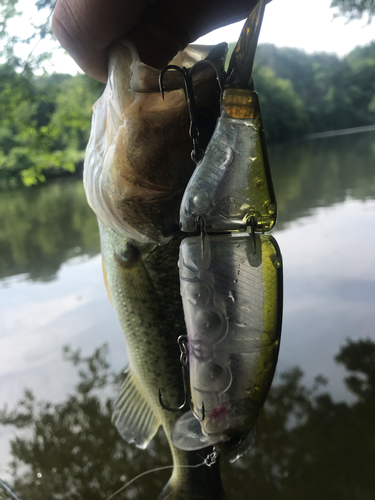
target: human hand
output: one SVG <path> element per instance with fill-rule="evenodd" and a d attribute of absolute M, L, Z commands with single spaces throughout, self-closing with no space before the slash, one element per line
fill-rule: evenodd
<path fill-rule="evenodd" d="M 160 69 L 164 67 L 177 53 L 199 37 L 219 27 L 244 19 L 254 7 L 258 0 L 57 0 L 52 22 L 52 28 L 56 37 L 77 63 L 88 75 L 98 80 L 105 82 L 107 78 L 108 52 L 111 43 L 127 35 L 135 44 L 143 62 Z"/>

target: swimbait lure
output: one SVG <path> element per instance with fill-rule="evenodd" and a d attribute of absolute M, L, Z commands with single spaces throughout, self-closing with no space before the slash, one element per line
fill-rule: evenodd
<path fill-rule="evenodd" d="M 180 208 L 180 223 L 182 231 L 199 235 L 185 238 L 181 243 L 179 260 L 181 293 L 188 336 L 179 338 L 185 385 L 191 410 L 178 419 L 172 430 L 172 440 L 175 446 L 184 450 L 195 450 L 211 445 L 237 459 L 250 444 L 255 423 L 269 391 L 277 363 L 281 330 L 282 308 L 282 261 L 279 248 L 274 238 L 263 234 L 274 227 L 276 220 L 276 207 L 258 98 L 254 91 L 251 75 L 254 56 L 266 1 L 261 0 L 251 14 L 242 32 L 229 65 L 227 83 L 222 97 L 220 117 L 212 138 L 185 191 Z M 186 92 L 189 103 L 191 85 L 186 83 Z M 159 401 L 165 406 L 162 393 Z"/>

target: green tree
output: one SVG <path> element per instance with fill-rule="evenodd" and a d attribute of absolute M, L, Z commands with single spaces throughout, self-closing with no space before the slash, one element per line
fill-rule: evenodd
<path fill-rule="evenodd" d="M 0 58 L 8 62 L 0 67 L 0 104 L 2 112 L 0 116 L 0 175 L 4 177 L 15 176 L 21 179 L 24 184 L 31 185 L 45 180 L 46 172 L 60 170 L 72 172 L 82 163 L 90 127 L 92 106 L 102 91 L 103 85 L 84 76 L 71 77 L 66 75 L 35 77 L 35 70 L 42 68 L 42 62 L 51 55 L 50 52 L 34 50 L 40 41 L 52 40 L 53 36 L 50 27 L 50 19 L 54 5 L 54 0 L 36 0 L 35 7 L 39 12 L 38 21 L 32 20 L 33 33 L 26 38 L 22 33 L 11 34 L 10 22 L 23 14 L 19 0 L 2 0 L 0 8 L 2 19 L 0 26 Z M 30 54 L 25 59 L 19 58 L 17 49 L 19 45 L 28 45 Z"/>
<path fill-rule="evenodd" d="M 33 31 L 30 36 L 26 36 L 22 33 L 12 33 L 9 27 L 10 21 L 19 18 L 24 15 L 20 0 L 2 0 L 0 6 L 0 56 L 8 62 L 13 68 L 22 70 L 27 74 L 32 74 L 33 70 L 40 67 L 43 61 L 51 56 L 50 51 L 42 51 L 36 52 L 34 49 L 38 46 L 41 41 L 54 39 L 50 25 L 50 21 L 56 0 L 34 0 L 35 9 L 39 13 L 38 20 L 30 19 L 30 23 L 33 27 Z M 29 50 L 28 54 L 25 59 L 17 55 L 17 48 L 19 45 L 28 46 Z"/>
<path fill-rule="evenodd" d="M 266 137 L 271 143 L 280 142 L 293 139 L 303 134 L 306 130 L 307 123 L 305 110 L 301 99 L 296 93 L 290 80 L 277 77 L 273 71 L 268 67 L 255 65 L 254 72 L 255 89 L 259 92 Z"/>
<path fill-rule="evenodd" d="M 370 21 L 375 14 L 375 0 L 331 0 L 331 7 L 337 7 L 340 14 L 344 16 L 349 18 L 349 20 L 360 19 L 365 15 L 367 15 Z"/>
<path fill-rule="evenodd" d="M 373 43 L 366 47 L 354 49 L 349 55 L 342 59 L 334 55 L 321 53 L 313 54 L 307 54 L 301 50 L 288 48 L 279 48 L 268 44 L 259 46 L 257 53 L 257 65 L 261 68 L 268 68 L 273 71 L 277 78 L 290 82 L 305 114 L 305 122 L 300 121 L 300 125 L 305 127 L 301 134 L 347 128 L 373 124 L 375 120 L 375 75 L 374 71 L 375 57 L 375 44 Z M 283 126 L 283 121 L 288 119 L 288 115 L 278 116 L 270 113 L 267 121 L 274 127 L 279 120 L 278 127 Z M 275 93 L 275 89 L 265 100 L 272 102 L 272 97 Z M 288 139 L 293 138 L 289 131 L 285 134 Z"/>
<path fill-rule="evenodd" d="M 32 77 L 16 72 L 10 65 L 4 65 L 1 72 L 0 83 L 0 103 L 2 110 L 0 118 L 0 170 L 3 175 L 18 175 L 27 186 L 45 180 L 45 171 L 60 169 L 73 172 L 76 166 L 82 163 L 90 129 L 92 106 L 101 93 L 103 86 L 85 75 L 52 77 Z"/>

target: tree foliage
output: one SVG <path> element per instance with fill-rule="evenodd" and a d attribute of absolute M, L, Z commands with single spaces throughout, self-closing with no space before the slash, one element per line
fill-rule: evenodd
<path fill-rule="evenodd" d="M 358 47 L 345 57 L 341 59 L 335 55 L 323 53 L 307 54 L 301 50 L 290 48 L 278 48 L 269 44 L 259 45 L 257 53 L 257 66 L 270 68 L 277 77 L 289 81 L 296 96 L 284 101 L 289 106 L 278 110 L 277 116 L 271 111 L 274 107 L 272 100 L 267 96 L 262 106 L 263 114 L 269 105 L 269 120 L 264 119 L 266 130 L 274 127 L 277 120 L 287 123 L 293 115 L 293 110 L 300 98 L 301 103 L 299 107 L 301 111 L 294 117 L 295 129 L 295 134 L 304 135 L 308 133 L 319 132 L 375 124 L 374 106 L 375 90 L 375 41 L 366 47 Z M 261 82 L 255 80 L 260 96 L 263 91 Z M 287 133 L 285 139 L 291 139 L 293 134 Z M 285 127 L 284 123 L 279 123 L 278 129 Z M 273 95 L 278 95 L 274 89 Z M 268 131 L 268 137 L 272 137 Z"/>
<path fill-rule="evenodd" d="M 29 38 L 23 38 L 21 34 L 14 36 L 10 34 L 9 23 L 20 15 L 17 0 L 4 0 L 0 7 L 4 19 L 0 24 L 0 54 L 8 60 L 0 69 L 0 104 L 2 111 L 0 118 L 0 177 L 15 176 L 28 186 L 45 180 L 46 176 L 54 172 L 73 171 L 82 164 L 90 127 L 91 108 L 103 89 L 102 85 L 82 75 L 72 77 L 67 75 L 35 76 L 34 71 L 48 54 L 42 52 L 22 60 L 16 54 L 15 48 L 19 43 L 34 44 L 51 36 L 49 18 L 53 8 L 53 0 L 38 0 L 35 5 L 42 14 Z M 293 140 L 310 133 L 375 124 L 375 42 L 366 47 L 358 47 L 342 60 L 333 54 L 318 53 L 309 55 L 299 49 L 280 48 L 267 44 L 258 46 L 254 71 L 255 88 L 259 93 L 267 140 L 270 144 Z M 335 5 L 341 4 L 343 9 L 354 9 L 371 14 L 374 10 L 375 1 L 333 0 Z"/>
<path fill-rule="evenodd" d="M 336 7 L 341 15 L 348 17 L 349 20 L 360 19 L 364 16 L 368 16 L 369 20 L 371 20 L 375 14 L 375 0 L 332 0 L 331 7 Z"/>
<path fill-rule="evenodd" d="M 92 106 L 100 94 L 102 86 L 84 75 L 73 77 L 66 75 L 57 75 L 41 77 L 32 77 L 16 72 L 13 67 L 7 64 L 2 66 L 0 73 L 0 104 L 2 111 L 0 118 L 0 170 L 3 175 L 10 174 L 20 176 L 24 184 L 31 185 L 45 180 L 45 171 L 52 169 L 60 169 L 73 172 L 76 166 L 82 163 L 90 129 Z"/>
<path fill-rule="evenodd" d="M 26 35 L 11 28 L 11 23 L 25 15 L 19 0 L 2 0 L 0 4 L 0 48 L 0 55 L 4 59 L 16 69 L 20 69 L 26 73 L 32 74 L 33 70 L 38 69 L 43 61 L 51 56 L 50 51 L 35 51 L 36 47 L 43 41 L 50 41 L 54 39 L 50 25 L 50 21 L 56 0 L 34 0 L 31 4 L 34 8 L 34 15 L 28 20 L 31 28 L 30 34 Z M 28 47 L 27 56 L 22 58 L 17 50 L 21 46 Z"/>
<path fill-rule="evenodd" d="M 303 104 L 302 100 L 295 91 L 290 80 L 276 76 L 275 72 L 269 67 L 256 65 L 254 69 L 254 79 L 256 84 L 256 88 L 259 88 L 262 114 L 266 129 L 267 138 L 271 144 L 295 139 L 301 135 L 301 131 L 305 129 L 307 125 L 307 114 Z"/>

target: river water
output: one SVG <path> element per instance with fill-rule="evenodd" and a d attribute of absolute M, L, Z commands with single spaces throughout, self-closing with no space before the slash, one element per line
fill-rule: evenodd
<path fill-rule="evenodd" d="M 270 158 L 279 212 L 277 228 L 273 231 L 282 251 L 284 266 L 284 315 L 281 350 L 274 387 L 260 419 L 254 447 L 246 457 L 233 465 L 223 460 L 223 479 L 229 500 L 255 498 L 270 499 L 371 499 L 375 492 L 375 304 L 375 133 L 366 133 L 312 140 L 270 148 Z M 109 380 L 109 370 L 118 373 L 126 365 L 127 357 L 123 336 L 107 297 L 102 278 L 100 251 L 96 219 L 87 205 L 80 179 L 67 179 L 30 189 L 12 189 L 0 192 L 0 409 L 8 406 L 0 417 L 0 477 L 14 485 L 23 500 L 42 498 L 101 499 L 138 473 L 153 467 L 172 463 L 162 435 L 149 450 L 139 451 L 122 443 L 111 427 L 108 412 L 97 403 L 113 397 L 114 389 Z M 82 388 L 84 362 L 64 359 L 63 346 L 81 350 L 81 357 L 89 357 L 104 343 L 108 344 L 108 352 L 101 351 L 108 363 L 95 373 L 97 385 L 86 392 Z M 155 498 L 171 472 L 153 473 L 117 498 Z M 100 374 L 108 375 L 98 384 Z"/>

